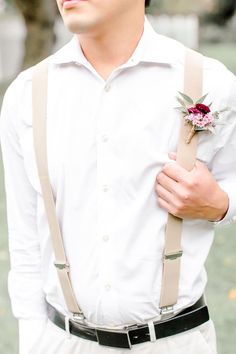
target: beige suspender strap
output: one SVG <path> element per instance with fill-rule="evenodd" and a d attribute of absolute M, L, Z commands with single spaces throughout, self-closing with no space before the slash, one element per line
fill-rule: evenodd
<path fill-rule="evenodd" d="M 72 286 L 70 278 L 69 267 L 66 257 L 62 237 L 56 215 L 55 203 L 50 183 L 48 170 L 47 155 L 46 133 L 47 101 L 47 74 L 48 62 L 45 60 L 35 66 L 32 85 L 33 123 L 33 128 L 34 144 L 36 160 L 43 198 L 53 245 L 55 257 L 55 265 L 57 269 L 60 282 L 68 309 L 74 314 L 78 314 L 83 320 L 83 314 L 77 303 Z M 160 305 L 163 313 L 168 313 L 168 311 L 173 309 L 173 305 L 177 302 L 180 271 L 180 256 L 182 255 L 181 244 L 182 220 L 169 214 L 166 232 L 166 242 L 164 256 L 162 286 Z M 196 52 L 187 49 L 186 55 L 184 92 L 194 99 L 199 99 L 202 95 L 202 56 Z M 195 162 L 197 143 L 197 133 L 189 144 L 184 143 L 190 128 L 182 124 L 177 152 L 177 162 L 187 169 L 191 171 Z"/>
<path fill-rule="evenodd" d="M 182 251 L 181 246 L 182 224 L 182 219 L 181 219 L 169 214 L 167 223 L 165 239 L 165 246 L 163 264 L 162 282 L 160 304 L 161 312 L 165 315 L 173 312 L 173 306 L 177 303 L 179 286 L 180 270 Z M 203 56 L 197 52 L 186 48 L 185 70 L 184 79 L 184 93 L 191 97 L 195 101 L 202 97 L 203 75 L 203 65 L 202 60 Z M 182 119 L 178 146 L 177 151 L 177 162 L 186 169 L 190 171 L 194 166 L 196 158 L 197 144 L 197 134 L 195 134 L 190 143 L 186 144 L 186 138 L 191 128 L 187 125 L 184 124 L 184 119 Z"/>
<path fill-rule="evenodd" d="M 55 264 L 65 300 L 68 310 L 82 318 L 83 318 L 82 312 L 77 303 L 72 286 L 70 278 L 70 273 L 69 265 L 67 261 L 64 249 L 62 236 L 60 230 L 59 224 L 57 220 L 55 204 L 52 190 L 49 179 L 47 156 L 47 143 L 46 138 L 47 134 L 47 95 L 48 73 L 48 64 L 46 59 L 36 65 L 33 73 L 32 88 L 32 99 L 33 121 L 33 131 L 35 154 L 36 160 L 43 198 L 49 226 L 55 257 Z"/>

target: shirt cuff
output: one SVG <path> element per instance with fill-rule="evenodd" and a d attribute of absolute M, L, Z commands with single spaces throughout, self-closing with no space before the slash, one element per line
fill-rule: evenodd
<path fill-rule="evenodd" d="M 227 212 L 223 219 L 222 219 L 218 221 L 214 221 L 213 224 L 217 226 L 219 225 L 223 225 L 230 224 L 234 222 L 236 222 L 236 194 L 235 181 L 234 183 L 232 182 L 220 181 L 222 182 L 218 182 L 219 186 L 226 192 L 229 198 L 229 207 Z"/>
<path fill-rule="evenodd" d="M 18 326 L 19 324 L 19 354 L 29 354 L 34 345 L 41 335 L 46 326 L 47 320 L 47 318 L 43 319 L 19 319 Z"/>

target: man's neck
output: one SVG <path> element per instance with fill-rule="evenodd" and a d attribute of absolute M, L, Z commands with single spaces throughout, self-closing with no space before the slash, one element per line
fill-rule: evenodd
<path fill-rule="evenodd" d="M 100 33 L 95 35 L 91 34 L 79 34 L 77 35 L 79 39 L 81 47 L 86 58 L 104 80 L 106 80 L 114 69 L 123 64 L 131 57 L 142 35 L 144 27 L 144 15 L 137 17 L 137 19 L 132 18 L 129 25 L 125 19 L 113 24 L 110 29 L 104 28 Z"/>

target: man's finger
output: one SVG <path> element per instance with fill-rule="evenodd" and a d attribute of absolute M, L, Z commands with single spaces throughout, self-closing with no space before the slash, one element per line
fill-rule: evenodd
<path fill-rule="evenodd" d="M 189 172 L 185 169 L 175 162 L 168 162 L 170 163 L 165 164 L 162 171 L 169 177 L 177 182 L 183 182 L 187 180 L 188 178 Z"/>
<path fill-rule="evenodd" d="M 176 161 L 177 157 L 177 153 L 175 152 L 170 152 L 168 155 L 170 159 Z"/>
<path fill-rule="evenodd" d="M 156 192 L 157 192 L 159 198 L 161 198 L 167 202 L 167 203 L 171 203 L 171 202 L 173 199 L 173 194 L 166 189 L 167 188 L 162 187 L 162 185 L 158 184 L 156 188 Z"/>
<path fill-rule="evenodd" d="M 175 193 L 175 192 L 177 188 L 177 182 L 165 174 L 166 173 L 161 172 L 157 177 L 157 181 L 160 185 L 171 193 Z"/>
<path fill-rule="evenodd" d="M 159 197 L 158 199 L 158 203 L 160 207 L 164 209 L 168 212 L 170 212 L 171 208 L 170 204 L 163 199 Z"/>

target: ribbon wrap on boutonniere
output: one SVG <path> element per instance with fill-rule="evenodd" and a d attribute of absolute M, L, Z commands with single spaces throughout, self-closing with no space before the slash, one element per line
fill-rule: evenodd
<path fill-rule="evenodd" d="M 215 128 L 218 123 L 217 121 L 220 117 L 220 114 L 230 110 L 229 107 L 227 107 L 219 111 L 212 112 L 210 108 L 212 104 L 207 105 L 203 103 L 208 95 L 208 93 L 202 97 L 195 102 L 194 102 L 192 98 L 185 94 L 178 91 L 179 95 L 176 97 L 178 102 L 182 105 L 179 107 L 175 108 L 180 111 L 183 115 L 186 124 L 188 124 L 191 128 L 189 133 L 185 140 L 188 145 L 190 143 L 195 133 L 201 131 L 208 131 L 215 134 Z"/>

